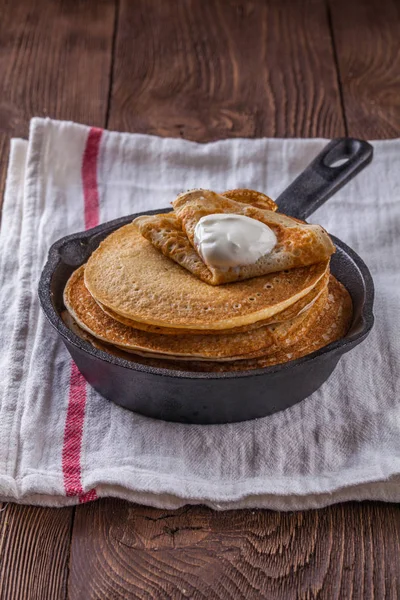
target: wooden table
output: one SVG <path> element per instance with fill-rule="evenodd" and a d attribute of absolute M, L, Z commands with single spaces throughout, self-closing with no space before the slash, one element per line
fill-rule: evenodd
<path fill-rule="evenodd" d="M 181 137 L 201 141 L 237 136 L 357 136 L 373 139 L 400 136 L 400 58 L 399 49 L 400 7 L 397 0 L 262 0 L 258 1 L 214 0 L 0 0 L 0 185 L 3 190 L 10 136 L 28 136 L 28 121 L 34 114 L 72 120 L 111 129 Z M 0 507 L 0 598 L 9 600 L 153 598 L 230 599 L 357 598 L 394 599 L 400 597 L 400 508 L 380 503 L 351 503 L 308 512 L 282 513 L 261 510 L 218 513 L 199 507 L 170 511 L 155 510 L 112 499 L 66 509 L 45 509 L 7 504 Z"/>

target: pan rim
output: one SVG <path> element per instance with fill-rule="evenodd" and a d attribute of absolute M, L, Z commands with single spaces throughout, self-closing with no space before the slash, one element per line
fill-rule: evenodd
<path fill-rule="evenodd" d="M 329 358 L 336 354 L 344 354 L 360 343 L 369 333 L 373 326 L 374 320 L 373 310 L 374 296 L 374 284 L 368 268 L 358 254 L 335 236 L 331 236 L 336 246 L 351 259 L 359 271 L 364 284 L 364 302 L 359 313 L 363 323 L 359 331 L 325 346 L 308 355 L 294 360 L 264 368 L 222 372 L 198 372 L 149 366 L 116 356 L 94 347 L 87 341 L 81 338 L 65 325 L 53 302 L 51 288 L 52 280 L 57 268 L 62 261 L 60 250 L 66 247 L 71 242 L 81 241 L 84 246 L 89 246 L 91 241 L 98 236 L 111 232 L 127 224 L 138 216 L 171 212 L 169 208 L 163 208 L 137 213 L 106 222 L 88 230 L 74 233 L 61 238 L 51 246 L 46 263 L 43 268 L 39 283 L 38 293 L 40 302 L 47 319 L 63 339 L 80 350 L 101 361 L 132 371 L 137 371 L 154 376 L 193 380 L 221 380 L 272 375 L 287 370 L 289 371 L 305 363 L 311 363 L 320 358 Z M 93 245 L 92 252 L 97 246 Z M 77 264 L 75 268 L 81 266 Z"/>

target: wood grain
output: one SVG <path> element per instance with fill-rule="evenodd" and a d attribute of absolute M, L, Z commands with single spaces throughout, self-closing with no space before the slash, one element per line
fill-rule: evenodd
<path fill-rule="evenodd" d="M 68 562 L 70 547 L 70 536 L 72 520 L 72 509 L 42 508 L 10 504 L 0 507 L 0 600 L 60 600 L 66 597 L 66 591 L 68 571 Z"/>
<path fill-rule="evenodd" d="M 235 136 L 255 137 L 266 136 L 336 136 L 344 133 L 343 122 L 326 7 L 320 0 L 307 0 L 300 2 L 289 0 L 244 1 L 230 0 L 186 0 L 182 2 L 147 0 L 121 0 L 117 33 L 109 125 L 111 129 L 143 132 L 203 141 Z"/>
<path fill-rule="evenodd" d="M 0 206 L 2 202 L 9 148 L 9 138 L 13 136 L 27 137 L 29 119 L 34 116 L 46 116 L 83 122 L 104 127 L 107 109 L 115 10 L 115 0 L 81 0 L 74 2 L 64 0 L 0 1 Z M 71 527 L 74 509 L 44 509 L 8 504 L 0 514 L 0 600 L 57 600 L 66 598 L 66 593 Z"/>
<path fill-rule="evenodd" d="M 346 117 L 349 135 L 375 139 L 400 137 L 400 131 L 400 3 L 396 0 L 329 0 L 334 38 L 336 49 Z"/>
<path fill-rule="evenodd" d="M 28 120 L 35 115 L 69 119 L 117 129 L 184 137 L 200 141 L 236 136 L 336 136 L 344 134 L 343 106 L 351 136 L 380 137 L 399 135 L 398 86 L 398 13 L 396 0 L 326 0 L 241 0 L 134 0 L 121 0 L 112 56 L 117 0 L 34 0 L 0 0 L 0 190 L 1 198 L 10 135 L 27 135 Z M 70 548 L 73 509 L 44 509 L 11 505 L 0 508 L 0 600 L 122 598 L 259 599 L 396 599 L 400 597 L 399 572 L 400 510 L 397 506 L 372 503 L 338 505 L 323 510 L 300 513 L 275 513 L 268 511 L 237 511 L 216 513 L 201 507 L 187 507 L 178 511 L 164 511 L 131 505 L 117 500 L 105 500 L 77 507 Z M 342 83 L 343 103 L 340 96 L 338 81 Z"/>
<path fill-rule="evenodd" d="M 1 169 L 0 188 L 0 198 L 2 199 L 10 136 L 27 138 L 29 119 L 34 116 L 39 116 L 73 120 L 97 126 L 105 126 L 111 63 L 111 56 L 115 11 L 115 0 L 92 0 L 72 2 L 61 0 L 50 2 L 46 0 L 24 1 L 0 0 L 0 165 Z"/>
<path fill-rule="evenodd" d="M 396 599 L 399 591 L 400 556 L 398 552 L 400 540 L 400 507 L 372 503 L 337 505 L 323 510 L 294 513 L 281 513 L 259 510 L 247 510 L 218 513 L 203 507 L 187 507 L 177 511 L 165 511 L 137 506 L 119 500 L 104 500 L 94 504 L 82 506 L 77 510 L 71 553 L 69 588 L 70 600 L 105 598 L 182 599 L 255 599 L 287 600 L 319 598 L 328 599 Z"/>

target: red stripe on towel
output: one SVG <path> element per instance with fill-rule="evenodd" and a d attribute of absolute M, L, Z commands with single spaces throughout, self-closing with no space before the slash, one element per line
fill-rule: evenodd
<path fill-rule="evenodd" d="M 62 456 L 62 465 L 65 491 L 67 496 L 78 496 L 81 503 L 97 499 L 96 489 L 84 493 L 82 485 L 81 472 L 81 453 L 87 393 L 86 382 L 73 361 L 71 367 L 68 405 L 64 436 Z M 98 157 L 103 130 L 96 128 L 90 128 L 82 161 L 82 175 L 84 202 L 84 217 L 86 230 L 99 224 L 99 198 L 97 176 Z"/>
<path fill-rule="evenodd" d="M 81 451 L 83 430 L 86 398 L 86 382 L 74 362 L 72 362 L 69 389 L 69 396 L 63 446 L 62 461 L 65 491 L 67 496 L 80 496 L 83 492 L 81 477 Z"/>
<path fill-rule="evenodd" d="M 97 168 L 100 145 L 103 129 L 91 128 L 87 140 L 86 146 L 83 157 L 82 170 L 83 189 L 84 195 L 85 229 L 88 229 L 99 225 L 99 198 L 97 178 Z"/>

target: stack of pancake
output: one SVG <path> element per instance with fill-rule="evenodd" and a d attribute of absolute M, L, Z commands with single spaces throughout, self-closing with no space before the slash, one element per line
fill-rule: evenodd
<path fill-rule="evenodd" d="M 63 317 L 75 331 L 94 345 L 114 354 L 153 366 L 194 371 L 226 371 L 259 368 L 289 361 L 312 352 L 345 335 L 350 325 L 352 308 L 350 296 L 343 286 L 329 273 L 329 259 L 335 248 L 327 233 L 318 225 L 309 225 L 277 213 L 275 203 L 263 194 L 249 190 L 232 190 L 221 195 L 202 190 L 182 194 L 173 204 L 174 210 L 160 215 L 140 217 L 108 236 L 85 264 L 72 274 L 65 288 L 64 300 L 67 311 Z M 194 244 L 194 227 L 202 216 L 215 213 L 229 213 L 242 214 L 262 221 L 274 231 L 278 241 L 274 251 L 253 265 L 228 269 L 215 269 L 204 263 Z"/>

